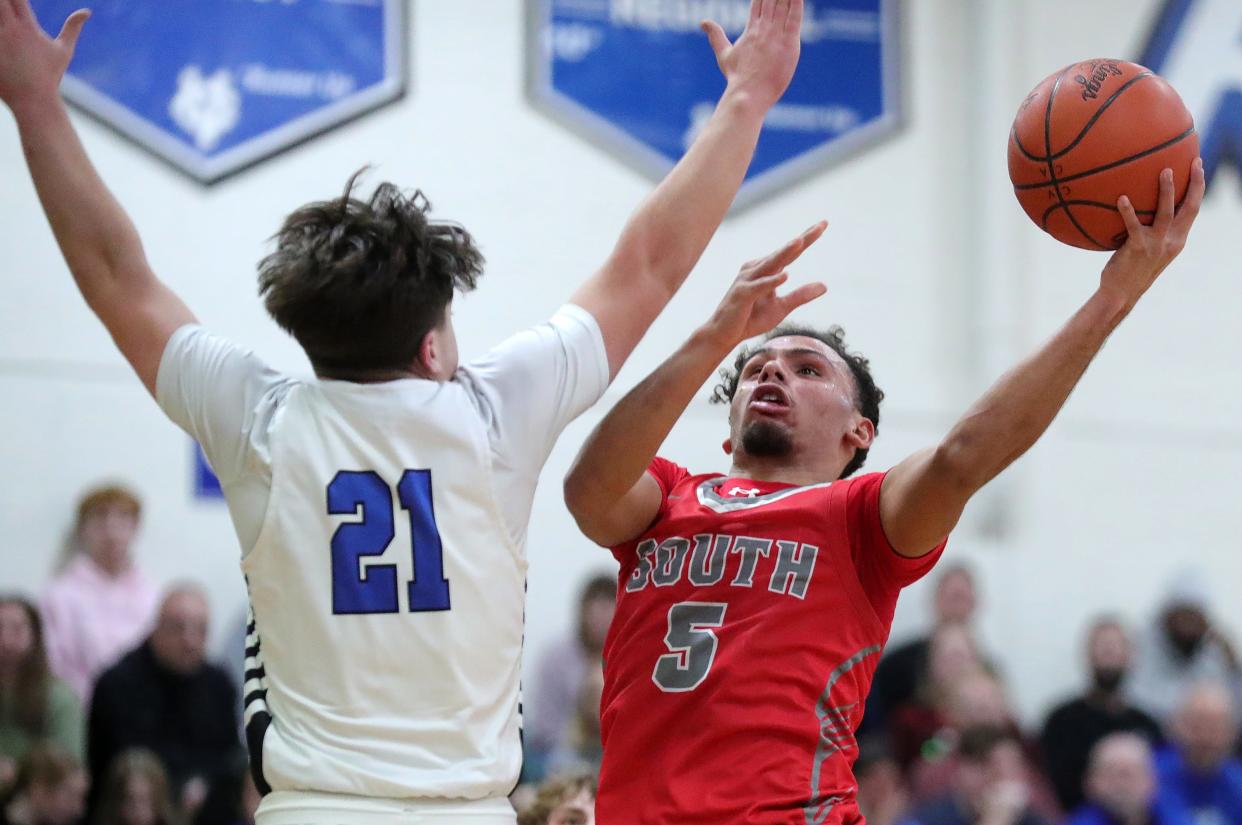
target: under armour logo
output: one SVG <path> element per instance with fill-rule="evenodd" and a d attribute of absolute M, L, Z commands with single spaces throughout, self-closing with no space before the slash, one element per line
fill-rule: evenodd
<path fill-rule="evenodd" d="M 759 488 L 752 488 L 748 489 L 744 488 L 734 487 L 728 491 L 728 494 L 734 496 L 756 497 L 761 491 Z"/>
<path fill-rule="evenodd" d="M 239 122 L 241 111 L 241 96 L 234 84 L 232 75 L 227 69 L 221 69 L 206 77 L 198 65 L 189 65 L 178 74 L 178 89 L 169 106 L 169 113 L 178 126 L 192 136 L 198 149 L 209 153 Z"/>

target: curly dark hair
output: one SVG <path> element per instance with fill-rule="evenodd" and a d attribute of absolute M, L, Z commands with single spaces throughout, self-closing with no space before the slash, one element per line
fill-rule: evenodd
<path fill-rule="evenodd" d="M 381 183 L 366 202 L 352 196 L 363 169 L 351 176 L 341 198 L 311 203 L 291 213 L 275 236 L 277 248 L 259 264 L 259 292 L 271 317 L 298 341 L 318 372 L 343 377 L 375 371 L 407 368 L 415 361 L 424 336 L 441 322 L 455 290 L 472 291 L 481 275 L 484 259 L 470 234 L 460 225 L 429 220 L 430 204 L 420 190 L 408 196 L 391 183 Z"/>
<path fill-rule="evenodd" d="M 738 386 L 742 368 L 761 346 L 776 338 L 794 336 L 807 337 L 823 342 L 843 359 L 852 373 L 856 389 L 855 400 L 858 411 L 873 423 L 877 434 L 880 421 L 880 404 L 884 397 L 883 391 L 878 388 L 871 373 L 869 360 L 858 353 L 850 352 L 845 345 L 843 328 L 836 324 L 825 330 L 796 325 L 783 325 L 765 334 L 758 347 L 745 347 L 738 353 L 731 366 L 721 369 L 719 373 L 721 380 L 713 389 L 711 403 L 731 404 Z M 841 473 L 840 478 L 846 478 L 862 467 L 869 452 L 869 448 L 859 448 Z"/>

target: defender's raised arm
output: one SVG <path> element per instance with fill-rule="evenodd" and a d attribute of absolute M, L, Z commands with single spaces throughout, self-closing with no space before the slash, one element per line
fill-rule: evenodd
<path fill-rule="evenodd" d="M 689 274 L 724 217 L 741 184 L 751 160 L 765 115 L 788 87 L 798 61 L 804 0 L 753 0 L 745 32 L 732 44 L 718 24 L 709 22 L 702 24 L 728 85 L 708 123 L 685 156 L 630 218 L 613 251 L 600 270 L 573 295 L 570 302 L 587 309 L 599 323 L 606 345 L 611 373 L 614 377 L 645 332 Z"/>
<path fill-rule="evenodd" d="M 178 328 L 195 320 L 191 312 L 151 271 L 135 227 L 99 176 L 85 152 L 58 92 L 89 11 L 77 11 L 67 20 L 59 36 L 53 40 L 41 29 L 28 0 L 0 0 L 0 98 L 13 112 L 32 179 L 63 256 L 85 300 L 103 323 L 148 390 L 154 395 L 157 370 L 167 339 Z"/>

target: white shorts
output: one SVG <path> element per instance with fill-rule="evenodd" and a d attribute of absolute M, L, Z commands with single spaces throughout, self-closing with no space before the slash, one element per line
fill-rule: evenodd
<path fill-rule="evenodd" d="M 477 800 L 443 799 L 385 799 L 296 791 L 275 791 L 264 797 L 257 810 L 256 825 L 449 825 L 456 822 L 465 825 L 516 825 L 516 814 L 506 797 Z"/>

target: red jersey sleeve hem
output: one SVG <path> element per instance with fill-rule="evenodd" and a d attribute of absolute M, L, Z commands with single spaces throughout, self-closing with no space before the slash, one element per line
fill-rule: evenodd
<path fill-rule="evenodd" d="M 872 525 L 872 540 L 883 548 L 884 560 L 877 559 L 889 577 L 896 579 L 900 587 L 905 587 L 927 574 L 937 562 L 947 546 L 948 536 L 944 537 L 937 545 L 921 555 L 912 557 L 901 554 L 893 545 L 885 532 L 880 515 L 880 500 L 884 478 L 888 475 L 887 471 L 859 479 L 861 489 L 856 493 L 862 497 L 861 507 L 862 523 Z"/>

